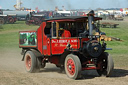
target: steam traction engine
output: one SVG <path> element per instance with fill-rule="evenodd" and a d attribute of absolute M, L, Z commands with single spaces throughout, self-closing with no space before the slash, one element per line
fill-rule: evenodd
<path fill-rule="evenodd" d="M 12 24 L 16 22 L 16 15 L 15 14 L 13 15 L 0 15 L 0 24 L 4 24 L 7 23 Z"/>
<path fill-rule="evenodd" d="M 50 62 L 56 65 L 57 67 L 64 68 L 66 73 L 69 78 L 76 79 L 80 77 L 82 69 L 83 70 L 90 70 L 95 69 L 100 76 L 103 75 L 107 77 L 111 75 L 114 65 L 113 60 L 109 53 L 105 52 L 106 49 L 107 51 L 106 44 L 103 39 L 101 43 L 99 40 L 100 36 L 100 32 L 98 26 L 99 25 L 95 23 L 102 19 L 98 17 L 94 17 L 94 12 L 90 11 L 87 16 L 88 17 L 83 16 L 79 17 L 73 17 L 55 18 L 43 21 L 39 28 L 35 31 L 23 31 L 19 32 L 20 37 L 19 42 L 19 47 L 22 48 L 22 53 L 25 64 L 26 71 L 32 73 L 40 70 L 40 68 L 44 68 L 47 62 Z M 65 30 L 66 30 L 70 31 L 71 35 L 71 37 L 66 36 L 66 37 L 62 36 Z M 99 35 L 95 35 L 98 31 Z"/>

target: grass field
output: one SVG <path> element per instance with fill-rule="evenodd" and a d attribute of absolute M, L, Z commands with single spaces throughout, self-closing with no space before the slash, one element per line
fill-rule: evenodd
<path fill-rule="evenodd" d="M 123 41 L 111 41 L 107 42 L 108 46 L 108 48 L 112 48 L 114 50 L 110 50 L 108 51 L 112 56 L 114 60 L 115 66 L 115 67 L 124 68 L 126 68 L 127 70 L 128 64 L 128 51 L 127 53 L 128 49 L 128 17 L 126 17 L 124 21 L 108 21 L 111 22 L 117 23 L 119 24 L 118 28 L 101 28 L 101 30 L 107 34 L 107 36 L 117 37 L 121 39 Z M 1 26 L 0 29 L 0 50 L 1 52 L 7 49 L 10 50 L 21 50 L 18 45 L 19 45 L 19 39 L 18 41 L 19 35 L 18 36 L 19 31 L 34 30 L 35 30 L 40 26 L 36 26 L 32 25 L 30 26 L 26 25 L 24 21 L 18 21 L 14 24 L 6 24 Z"/>
<path fill-rule="evenodd" d="M 108 21 L 106 22 L 111 22 L 119 24 L 120 25 L 116 28 L 102 28 L 100 29 L 108 35 L 106 36 L 110 36 L 119 38 L 123 41 L 109 41 L 107 42 L 108 46 L 109 47 L 113 49 L 113 50 L 108 51 L 112 56 L 114 60 L 115 66 L 117 67 L 128 68 L 128 61 L 127 63 L 128 59 L 128 16 L 127 18 L 126 16 L 124 21 Z"/>
<path fill-rule="evenodd" d="M 3 49 L 7 49 L 5 48 L 9 49 L 7 48 L 11 49 L 9 48 L 14 49 L 15 48 L 16 49 L 20 49 L 18 47 L 19 43 L 18 45 L 19 41 L 18 42 L 19 37 L 19 31 L 34 30 L 36 30 L 39 26 L 30 25 L 32 26 L 26 25 L 24 21 L 18 21 L 14 24 L 8 24 L 2 25 L 2 29 L 0 29 L 0 48 Z"/>

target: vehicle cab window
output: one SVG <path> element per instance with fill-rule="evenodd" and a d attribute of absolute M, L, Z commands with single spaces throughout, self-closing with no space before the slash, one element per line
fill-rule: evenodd
<path fill-rule="evenodd" d="M 49 30 L 48 33 L 51 34 L 51 38 L 63 38 L 76 37 L 80 36 L 80 35 L 85 33 L 86 31 L 88 35 L 88 25 L 86 21 L 82 21 L 76 22 L 71 21 L 67 22 L 63 21 L 61 22 L 51 22 L 49 28 L 48 26 Z"/>
<path fill-rule="evenodd" d="M 59 37 L 66 38 L 71 37 L 71 35 L 70 31 L 71 31 L 69 23 L 59 23 L 59 30 L 58 31 Z"/>
<path fill-rule="evenodd" d="M 47 21 L 46 26 L 44 30 L 45 35 L 49 38 L 51 38 L 52 37 L 51 32 L 51 23 L 48 23 Z"/>

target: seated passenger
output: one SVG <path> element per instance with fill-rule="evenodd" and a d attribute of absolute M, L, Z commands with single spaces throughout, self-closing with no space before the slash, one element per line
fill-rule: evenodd
<path fill-rule="evenodd" d="M 64 32 L 62 33 L 62 37 L 67 37 L 65 38 L 70 37 L 71 37 L 71 35 L 70 31 L 64 29 Z"/>

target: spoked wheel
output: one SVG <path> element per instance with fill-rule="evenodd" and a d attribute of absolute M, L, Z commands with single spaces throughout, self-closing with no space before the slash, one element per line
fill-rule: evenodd
<path fill-rule="evenodd" d="M 11 17 L 10 19 L 9 17 L 8 23 L 13 24 L 14 23 L 14 19 Z"/>
<path fill-rule="evenodd" d="M 78 56 L 71 54 L 67 55 L 67 56 L 65 60 L 65 71 L 68 77 L 72 79 L 76 79 L 80 77 L 81 73 L 81 67 L 80 58 L 79 60 Z"/>
<path fill-rule="evenodd" d="M 100 69 L 97 69 L 97 73 L 101 76 L 106 76 L 107 77 L 111 76 L 112 73 L 114 68 L 114 63 L 112 57 L 111 58 L 110 54 L 106 53 L 103 53 L 99 58 L 97 67 L 98 65 L 100 67 Z"/>
<path fill-rule="evenodd" d="M 40 70 L 40 68 L 38 64 L 37 58 L 36 57 L 33 53 L 32 51 L 27 51 L 25 55 L 25 68 L 27 72 L 33 73 Z"/>

